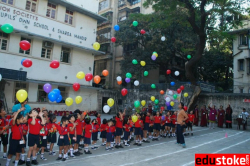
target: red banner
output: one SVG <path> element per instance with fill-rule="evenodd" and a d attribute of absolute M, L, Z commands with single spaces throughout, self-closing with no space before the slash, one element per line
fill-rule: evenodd
<path fill-rule="evenodd" d="M 243 102 L 248 103 L 250 103 L 250 99 L 243 99 Z"/>

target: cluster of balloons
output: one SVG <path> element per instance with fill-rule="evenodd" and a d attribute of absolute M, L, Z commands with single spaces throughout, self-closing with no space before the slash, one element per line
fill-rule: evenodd
<path fill-rule="evenodd" d="M 31 67 L 33 63 L 32 60 L 24 58 L 24 59 L 21 60 L 21 65 L 27 68 Z"/>
<path fill-rule="evenodd" d="M 116 78 L 118 85 L 121 85 L 122 83 L 122 78 L 123 77 L 119 76 Z"/>
<path fill-rule="evenodd" d="M 61 93 L 59 89 L 56 89 L 52 90 L 50 93 L 49 91 L 48 97 L 51 102 L 55 102 L 55 100 L 58 104 L 59 103 L 63 100 L 62 99 Z"/>
<path fill-rule="evenodd" d="M 27 91 L 22 89 L 21 89 L 17 91 L 16 96 L 17 100 L 21 103 L 25 101 L 27 99 L 28 95 Z"/>
<path fill-rule="evenodd" d="M 110 98 L 107 100 L 107 106 L 106 104 L 103 108 L 103 111 L 106 113 L 108 113 L 110 109 L 114 104 L 114 99 Z"/>
<path fill-rule="evenodd" d="M 158 56 L 158 53 L 157 52 L 153 52 L 152 56 L 151 57 L 151 58 L 154 62 Z"/>

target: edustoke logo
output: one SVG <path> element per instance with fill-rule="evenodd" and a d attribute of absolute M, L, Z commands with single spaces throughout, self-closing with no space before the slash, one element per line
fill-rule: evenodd
<path fill-rule="evenodd" d="M 195 166 L 212 166 L 216 165 L 231 166 L 246 166 L 250 165 L 249 158 L 249 154 L 195 154 Z"/>

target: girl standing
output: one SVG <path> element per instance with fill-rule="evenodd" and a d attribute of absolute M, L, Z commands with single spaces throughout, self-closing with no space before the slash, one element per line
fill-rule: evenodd
<path fill-rule="evenodd" d="M 124 132 L 124 138 L 125 146 L 129 147 L 131 145 L 129 144 L 128 143 L 128 139 L 130 132 L 130 126 L 129 122 L 127 118 L 125 118 L 123 123 L 123 127 L 125 131 Z"/>
<path fill-rule="evenodd" d="M 202 127 L 206 126 L 207 128 L 207 113 L 206 106 L 204 105 L 201 110 L 201 119 L 200 126 Z"/>
<path fill-rule="evenodd" d="M 171 116 L 170 112 L 167 112 L 166 119 L 166 125 L 165 126 L 166 134 L 169 134 L 167 135 L 170 139 L 170 130 L 172 125 L 171 122 Z"/>
<path fill-rule="evenodd" d="M 101 133 L 100 138 L 102 138 L 102 146 L 105 146 L 106 144 L 106 139 L 107 135 L 106 137 L 107 133 L 106 129 L 107 125 L 107 120 L 105 119 L 103 119 L 103 123 L 101 124 L 100 129 Z"/>
<path fill-rule="evenodd" d="M 92 129 L 93 127 L 92 136 L 92 142 L 93 140 L 92 144 L 94 146 L 90 149 L 94 150 L 98 149 L 97 145 L 96 145 L 98 133 L 99 131 L 99 127 L 98 123 L 96 119 L 93 119 L 92 122 Z"/>
<path fill-rule="evenodd" d="M 158 141 L 159 134 L 161 127 L 160 122 L 161 124 L 161 117 L 159 111 L 158 113 L 157 111 L 156 116 L 154 116 L 154 134 L 153 141 L 156 140 Z"/>

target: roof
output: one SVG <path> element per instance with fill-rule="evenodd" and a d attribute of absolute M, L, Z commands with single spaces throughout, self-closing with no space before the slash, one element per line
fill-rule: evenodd
<path fill-rule="evenodd" d="M 246 28 L 242 29 L 239 29 L 227 32 L 230 34 L 236 34 L 245 33 L 249 31 L 250 29 Z"/>
<path fill-rule="evenodd" d="M 53 3 L 55 4 L 59 4 L 66 7 L 66 8 L 80 13 L 86 15 L 99 21 L 104 21 L 108 20 L 106 18 L 99 15 L 95 13 L 85 9 L 82 7 L 76 5 L 72 3 L 68 2 L 65 0 L 48 0 L 48 1 Z"/>

